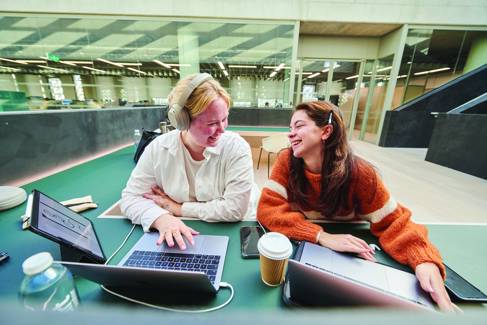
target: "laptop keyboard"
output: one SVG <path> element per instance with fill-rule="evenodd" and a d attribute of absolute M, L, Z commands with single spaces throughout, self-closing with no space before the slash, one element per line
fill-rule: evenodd
<path fill-rule="evenodd" d="M 204 272 L 209 278 L 211 283 L 214 284 L 220 260 L 220 256 L 214 255 L 190 254 L 186 254 L 162 252 L 140 251 L 136 250 L 129 257 L 124 264 L 124 266 L 144 268 L 154 269 L 171 270 L 194 271 Z"/>

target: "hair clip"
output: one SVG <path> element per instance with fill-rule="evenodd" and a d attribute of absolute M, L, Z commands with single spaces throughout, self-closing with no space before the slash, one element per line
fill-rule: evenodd
<path fill-rule="evenodd" d="M 328 120 L 328 124 L 331 124 L 332 122 L 332 112 L 331 110 L 329 116 Z"/>

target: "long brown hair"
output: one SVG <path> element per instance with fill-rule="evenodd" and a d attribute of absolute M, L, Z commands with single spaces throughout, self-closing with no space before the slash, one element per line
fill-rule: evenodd
<path fill-rule="evenodd" d="M 295 158 L 291 153 L 289 161 L 289 167 L 290 171 L 288 180 L 290 192 L 290 197 L 293 202 L 297 203 L 300 208 L 307 210 L 317 210 L 327 217 L 334 216 L 341 207 L 348 209 L 348 194 L 352 177 L 352 172 L 356 165 L 356 158 L 351 151 L 348 142 L 345 130 L 345 126 L 338 108 L 331 103 L 319 101 L 300 103 L 295 109 L 295 111 L 303 110 L 311 120 L 315 122 L 318 127 L 324 127 L 329 123 L 331 113 L 331 124 L 333 127 L 332 135 L 322 143 L 323 149 L 323 162 L 321 170 L 321 189 L 317 206 L 310 206 L 309 201 L 310 193 L 309 195 L 310 185 L 305 177 L 304 166 L 304 160 L 301 158 Z"/>

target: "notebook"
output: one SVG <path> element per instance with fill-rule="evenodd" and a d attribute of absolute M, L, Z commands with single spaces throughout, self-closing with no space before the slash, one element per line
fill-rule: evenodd
<path fill-rule="evenodd" d="M 385 265 L 364 260 L 347 254 L 339 253 L 324 247 L 309 243 L 302 243 L 295 259 L 289 261 L 286 288 L 291 302 L 302 305 L 321 306 L 373 305 L 414 309 L 434 310 L 434 304 L 428 294 L 422 290 L 416 278 L 413 274 L 390 267 Z"/>

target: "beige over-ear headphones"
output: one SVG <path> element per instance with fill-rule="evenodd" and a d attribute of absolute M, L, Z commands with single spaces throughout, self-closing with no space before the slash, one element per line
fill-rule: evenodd
<path fill-rule="evenodd" d="M 174 102 L 170 106 L 167 116 L 169 120 L 173 126 L 180 130 L 185 130 L 189 129 L 191 120 L 189 112 L 185 109 L 185 105 L 188 99 L 192 93 L 199 85 L 208 80 L 213 79 L 211 75 L 207 73 L 200 73 L 195 76 L 190 82 L 186 90 L 181 94 L 179 98 L 174 98 Z"/>

